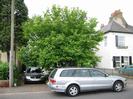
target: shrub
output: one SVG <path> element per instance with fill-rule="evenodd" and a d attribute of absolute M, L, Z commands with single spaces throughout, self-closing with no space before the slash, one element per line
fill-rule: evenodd
<path fill-rule="evenodd" d="M 22 74 L 19 69 L 20 68 L 14 65 L 14 83 L 18 85 L 17 86 L 21 85 L 22 78 Z"/>
<path fill-rule="evenodd" d="M 0 62 L 0 80 L 6 80 L 10 77 L 8 77 L 9 71 L 8 73 L 9 68 L 8 67 L 8 63 L 6 63 Z"/>

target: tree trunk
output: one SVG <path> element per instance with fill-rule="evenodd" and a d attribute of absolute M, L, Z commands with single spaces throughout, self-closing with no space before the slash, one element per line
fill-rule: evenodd
<path fill-rule="evenodd" d="M 9 64 L 10 55 L 10 51 L 7 51 L 7 60 Z"/>

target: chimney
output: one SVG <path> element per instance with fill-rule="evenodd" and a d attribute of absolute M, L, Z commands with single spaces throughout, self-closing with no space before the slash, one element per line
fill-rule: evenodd
<path fill-rule="evenodd" d="M 121 10 L 120 12 L 120 8 L 119 10 L 114 10 L 116 11 L 112 13 L 111 16 L 111 17 L 118 18 L 122 18 L 123 16 Z"/>
<path fill-rule="evenodd" d="M 115 10 L 111 15 L 109 22 L 109 23 L 113 20 L 119 24 L 124 27 L 126 27 L 127 24 L 124 18 L 123 19 L 123 14 L 120 9 L 119 10 Z"/>

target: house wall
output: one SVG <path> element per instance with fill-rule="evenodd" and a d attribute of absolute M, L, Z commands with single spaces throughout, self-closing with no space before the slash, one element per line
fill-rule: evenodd
<path fill-rule="evenodd" d="M 113 56 L 132 56 L 132 60 L 133 58 L 133 43 L 132 45 L 133 39 L 133 34 L 121 33 L 115 33 L 111 32 L 106 34 L 103 36 L 107 37 L 107 44 L 105 47 L 105 39 L 100 43 L 99 50 L 97 53 L 97 55 L 101 57 L 101 62 L 98 63 L 98 67 L 100 68 L 104 68 L 113 69 Z M 115 38 L 116 35 L 120 36 L 124 36 L 125 38 L 125 46 L 129 46 L 128 47 L 127 49 L 121 49 L 116 47 L 116 43 Z"/>

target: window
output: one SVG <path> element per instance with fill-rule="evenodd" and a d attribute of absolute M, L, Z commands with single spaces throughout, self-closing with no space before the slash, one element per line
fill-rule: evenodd
<path fill-rule="evenodd" d="M 129 63 L 129 57 L 125 56 L 123 57 L 124 63 L 124 65 L 128 65 Z"/>
<path fill-rule="evenodd" d="M 132 63 L 132 56 L 113 56 L 113 67 L 116 68 L 122 67 L 126 65 L 131 65 Z"/>
<path fill-rule="evenodd" d="M 120 36 L 116 35 L 116 47 L 123 48 L 127 48 L 127 46 L 125 46 L 125 37 L 124 36 Z"/>
<path fill-rule="evenodd" d="M 123 36 L 118 36 L 118 46 L 125 46 L 125 37 Z"/>
<path fill-rule="evenodd" d="M 114 68 L 118 68 L 121 67 L 123 60 L 123 58 L 119 56 L 113 56 L 113 66 Z"/>
<path fill-rule="evenodd" d="M 104 73 L 97 70 L 88 70 L 90 71 L 90 75 L 93 77 L 105 77 L 105 74 Z"/>
<path fill-rule="evenodd" d="M 117 57 L 116 55 L 115 60 L 115 67 L 120 67 L 121 63 L 121 60 L 119 56 Z"/>
<path fill-rule="evenodd" d="M 51 73 L 49 77 L 51 78 L 55 78 L 54 77 L 57 71 L 57 69 L 54 69 Z"/>
<path fill-rule="evenodd" d="M 87 69 L 77 69 L 79 70 L 75 70 L 75 72 L 73 76 L 76 77 L 90 77 L 89 70 Z"/>
<path fill-rule="evenodd" d="M 90 75 L 88 69 L 72 69 L 70 70 L 63 70 L 61 73 L 60 77 L 90 77 Z"/>
<path fill-rule="evenodd" d="M 38 68 L 28 68 L 27 71 L 27 73 L 42 73 L 42 69 Z"/>
<path fill-rule="evenodd" d="M 63 70 L 60 75 L 60 77 L 72 77 L 75 71 L 76 70 L 72 69 L 70 70 Z"/>

